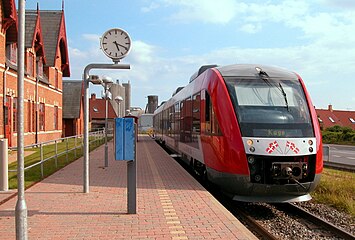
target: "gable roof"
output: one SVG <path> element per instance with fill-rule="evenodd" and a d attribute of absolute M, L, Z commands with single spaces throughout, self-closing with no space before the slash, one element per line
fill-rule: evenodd
<path fill-rule="evenodd" d="M 355 130 L 355 122 L 350 121 L 352 120 L 350 119 L 355 120 L 355 111 L 351 111 L 333 110 L 332 105 L 328 105 L 328 109 L 316 109 L 317 116 L 321 126 L 325 129 L 336 125 L 344 127 L 349 127 Z"/>
<path fill-rule="evenodd" d="M 4 0 L 2 1 L 3 5 L 3 11 L 2 28 L 6 31 L 7 31 L 6 37 L 8 42 L 17 42 L 17 34 L 18 30 L 17 25 L 17 12 L 14 0 Z"/>
<path fill-rule="evenodd" d="M 37 13 L 31 12 L 26 11 L 25 22 L 25 47 L 28 48 L 32 47 L 34 33 L 36 28 L 37 20 Z"/>
<path fill-rule="evenodd" d="M 34 47 L 36 52 L 39 54 L 36 56 L 42 56 L 44 64 L 46 63 L 46 57 L 44 49 L 44 44 L 41 26 L 39 11 L 37 10 L 36 12 L 32 11 L 26 11 L 25 32 L 25 48 L 30 48 Z"/>
<path fill-rule="evenodd" d="M 63 109 L 63 119 L 71 119 L 80 118 L 80 111 L 82 95 L 82 83 L 84 82 L 77 80 L 63 80 L 63 93 L 62 97 L 63 99 L 62 103 Z"/>
<path fill-rule="evenodd" d="M 40 12 L 41 26 L 44 44 L 46 51 L 46 66 L 54 67 L 57 56 L 59 53 L 62 60 L 62 71 L 64 77 L 69 77 L 70 75 L 69 61 L 68 46 L 67 42 L 65 25 L 64 16 L 64 10 L 57 11 L 53 10 L 41 10 Z M 27 12 L 36 12 L 35 10 L 31 10 Z"/>

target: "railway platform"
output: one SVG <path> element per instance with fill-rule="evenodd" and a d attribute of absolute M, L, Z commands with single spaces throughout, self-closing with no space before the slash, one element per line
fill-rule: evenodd
<path fill-rule="evenodd" d="M 177 239 L 257 239 L 246 228 L 173 159 L 151 139 L 145 136 L 140 136 L 137 146 L 137 214 L 127 214 L 127 162 L 113 160 L 113 143 L 109 142 L 109 166 L 104 168 L 104 144 L 90 153 L 90 193 L 83 193 L 83 158 L 74 162 L 26 190 L 25 195 L 28 211 L 28 239 L 35 239 Z M 14 193 L 0 193 L 0 226 L 0 236 L 1 240 L 16 238 L 15 219 L 15 208 L 17 196 L 4 202 L 5 198 Z"/>

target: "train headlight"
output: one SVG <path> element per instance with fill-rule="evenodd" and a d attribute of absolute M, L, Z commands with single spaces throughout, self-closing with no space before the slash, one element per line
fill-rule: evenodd
<path fill-rule="evenodd" d="M 261 176 L 259 175 L 255 175 L 255 178 L 254 178 L 256 182 L 259 182 L 261 180 Z"/>
<path fill-rule="evenodd" d="M 255 148 L 252 146 L 248 149 L 252 152 L 255 152 Z"/>
<path fill-rule="evenodd" d="M 313 152 L 313 147 L 309 147 L 309 152 Z"/>
<path fill-rule="evenodd" d="M 250 164 L 254 164 L 255 162 L 255 158 L 253 156 L 249 156 L 248 159 L 248 163 Z"/>
<path fill-rule="evenodd" d="M 249 146 L 253 145 L 253 140 L 249 139 L 247 141 L 247 145 Z"/>
<path fill-rule="evenodd" d="M 313 145 L 313 141 L 311 139 L 310 141 L 309 139 L 308 144 L 312 146 Z"/>

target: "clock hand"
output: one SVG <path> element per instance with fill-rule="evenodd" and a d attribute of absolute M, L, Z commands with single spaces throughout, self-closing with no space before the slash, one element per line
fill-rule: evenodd
<path fill-rule="evenodd" d="M 120 50 L 118 45 L 119 45 L 116 41 L 112 42 L 115 44 L 118 50 L 119 52 Z"/>
<path fill-rule="evenodd" d="M 116 42 L 116 44 L 122 47 L 127 51 L 128 51 L 128 48 Z"/>

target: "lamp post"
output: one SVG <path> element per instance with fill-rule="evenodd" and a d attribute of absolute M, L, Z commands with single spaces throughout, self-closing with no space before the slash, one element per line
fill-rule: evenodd
<path fill-rule="evenodd" d="M 89 136 L 89 100 L 88 96 L 89 92 L 89 83 L 97 84 L 101 84 L 102 80 L 97 76 L 91 75 L 89 74 L 92 69 L 130 69 L 130 64 L 118 64 L 120 63 L 110 64 L 92 63 L 87 65 L 84 69 L 83 75 L 84 101 L 84 141 L 83 145 L 84 145 L 83 153 L 84 157 L 83 162 L 83 193 L 89 193 Z"/>
<path fill-rule="evenodd" d="M 105 75 L 102 79 L 104 88 L 105 88 L 105 97 L 104 95 L 105 101 L 105 160 L 104 158 L 105 163 L 105 167 L 108 167 L 108 146 L 107 141 L 108 123 L 108 100 L 111 100 L 112 96 L 113 95 L 109 92 L 109 88 L 112 86 L 113 82 L 112 79 L 106 76 Z"/>
<path fill-rule="evenodd" d="M 120 104 L 123 100 L 124 99 L 120 96 L 116 96 L 115 99 L 115 100 L 118 105 L 118 116 L 119 118 L 121 114 L 120 111 Z"/>

